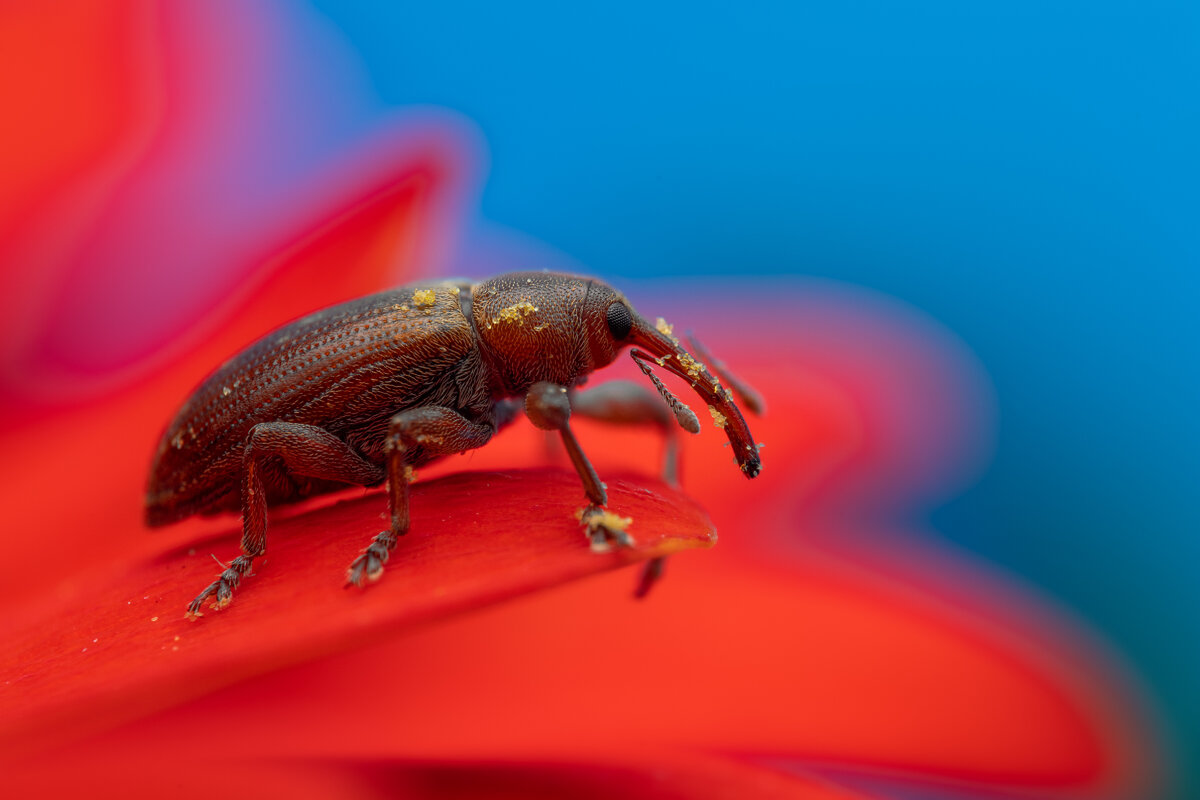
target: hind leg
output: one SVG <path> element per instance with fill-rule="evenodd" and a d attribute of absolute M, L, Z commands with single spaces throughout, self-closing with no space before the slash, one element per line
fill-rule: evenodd
<path fill-rule="evenodd" d="M 261 476 L 261 469 L 265 459 L 277 457 L 282 459 L 289 472 L 294 475 L 361 485 L 372 485 L 380 482 L 384 476 L 383 468 L 365 460 L 348 445 L 322 428 L 294 423 L 272 422 L 258 424 L 248 433 L 243 453 L 242 492 L 243 524 L 242 553 L 229 564 L 222 573 L 191 602 L 187 612 L 189 617 L 198 617 L 206 600 L 213 597 L 212 608 L 223 608 L 231 602 L 233 592 L 250 569 L 254 559 L 265 553 L 267 514 L 266 493 Z"/>

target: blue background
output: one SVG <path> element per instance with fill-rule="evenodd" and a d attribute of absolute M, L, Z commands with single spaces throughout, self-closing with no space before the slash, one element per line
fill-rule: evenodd
<path fill-rule="evenodd" d="M 317 4 L 317 18 L 354 47 L 375 90 L 356 107 L 363 123 L 398 106 L 421 104 L 452 108 L 480 126 L 492 161 L 481 205 L 484 217 L 536 237 L 610 277 L 682 274 L 816 276 L 867 286 L 912 304 L 947 326 L 975 352 L 997 387 L 999 426 L 996 459 L 977 485 L 935 513 L 940 534 L 1029 581 L 1085 616 L 1124 652 L 1156 694 L 1194 789 L 1196 761 L 1186 752 L 1200 741 L 1197 545 L 1197 371 L 1198 143 L 1200 139 L 1200 6 L 1193 2 L 1009 2 L 997 3 L 647 4 L 610 2 L 589 10 L 567 4 Z"/>

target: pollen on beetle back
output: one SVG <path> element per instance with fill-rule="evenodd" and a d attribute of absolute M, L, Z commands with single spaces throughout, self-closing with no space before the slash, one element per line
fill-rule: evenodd
<path fill-rule="evenodd" d="M 525 317 L 540 310 L 537 306 L 535 306 L 528 301 L 523 301 L 502 309 L 491 319 L 491 324 L 498 325 L 503 322 L 508 323 L 515 323 L 523 326 Z"/>
<path fill-rule="evenodd" d="M 431 289 L 420 289 L 413 292 L 413 303 L 418 308 L 426 308 L 434 305 L 436 300 L 435 292 Z"/>

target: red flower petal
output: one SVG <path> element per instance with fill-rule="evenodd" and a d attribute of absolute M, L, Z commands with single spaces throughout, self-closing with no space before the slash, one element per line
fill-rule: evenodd
<path fill-rule="evenodd" d="M 166 759 L 141 759 L 132 764 L 127 753 L 101 756 L 94 753 L 73 760 L 71 770 L 64 770 L 61 763 L 42 758 L 5 777 L 5 790 L 18 796 L 83 795 L 94 799 L 160 796 L 167 786 L 173 798 L 206 800 L 227 795 L 231 787 L 237 787 L 237 796 L 284 797 L 294 800 L 313 798 L 477 798 L 491 800 L 627 799 L 632 800 L 703 800 L 723 798 L 753 798 L 757 800 L 853 800 L 867 795 L 842 789 L 816 778 L 793 775 L 718 756 L 669 751 L 654 753 L 632 753 L 619 762 L 505 761 L 475 762 L 356 758 L 337 759 L 249 758 L 206 760 L 200 770 L 182 754 Z M 127 782 L 132 770 L 137 776 L 136 787 Z"/>
<path fill-rule="evenodd" d="M 4 683 L 0 698 L 0 749 L 29 744 L 29 733 L 78 735 L 82 726 L 101 727 L 189 698 L 257 673 L 378 638 L 380 633 L 680 549 L 711 545 L 716 536 L 706 516 L 690 500 L 660 484 L 652 490 L 624 481 L 609 480 L 610 507 L 631 518 L 636 548 L 598 555 L 591 552 L 572 514 L 586 502 L 577 476 L 552 469 L 504 473 L 466 473 L 413 487 L 411 532 L 398 545 L 382 582 L 366 591 L 341 588 L 346 567 L 384 524 L 384 496 L 379 493 L 272 522 L 269 553 L 235 595 L 233 605 L 193 623 L 183 618 L 186 605 L 219 571 L 209 552 L 228 559 L 238 552 L 239 531 L 230 531 L 194 547 L 171 544 L 103 575 L 62 585 L 56 598 L 24 613 L 25 629 L 7 634 L 0 670 Z"/>
<path fill-rule="evenodd" d="M 983 787 L 1083 793 L 1090 797 L 1136 796 L 1151 791 L 1153 736 L 1124 677 L 1113 672 L 1110 657 L 1046 603 L 1023 599 L 993 574 L 928 544 L 919 529 L 828 510 L 830 503 L 845 502 L 845 485 L 897 461 L 895 453 L 879 446 L 919 421 L 880 417 L 867 402 L 876 396 L 902 403 L 903 387 L 887 377 L 904 371 L 872 368 L 871 359 L 906 362 L 905 338 L 893 329 L 860 352 L 844 347 L 836 353 L 837 373 L 806 354 L 804 374 L 779 372 L 760 350 L 764 369 L 743 370 L 771 400 L 771 415 L 753 426 L 768 446 L 763 478 L 744 482 L 708 432 L 688 448 L 686 482 L 697 487 L 725 535 L 722 548 L 702 558 L 680 559 L 648 603 L 626 603 L 629 576 L 598 579 L 407 633 L 369 649 L 325 658 L 235 686 L 121 729 L 114 740 L 141 757 L 168 758 L 184 749 L 196 757 L 217 758 L 230 752 L 324 756 L 380 755 L 447 759 L 614 758 L 665 745 L 757 755 L 807 768 L 823 765 Z M 580 438 L 605 477 L 647 450 L 647 435 L 581 425 Z M 472 457 L 472 465 L 530 463 L 544 452 L 543 436 L 517 427 Z M 754 355 L 726 348 L 730 363 L 753 365 Z M 928 381 L 938 377 L 907 354 L 907 365 Z M 949 446 L 928 429 L 927 446 L 945 451 Z M 196 737 L 196 731 L 218 731 L 221 738 Z M 962 439 L 949 424 L 942 433 Z"/>

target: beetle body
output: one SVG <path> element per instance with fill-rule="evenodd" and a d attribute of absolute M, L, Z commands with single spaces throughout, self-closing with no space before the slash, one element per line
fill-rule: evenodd
<path fill-rule="evenodd" d="M 189 612 L 198 615 L 201 601 L 212 594 L 223 607 L 253 558 L 265 552 L 266 507 L 356 485 L 387 483 L 393 523 L 350 569 L 350 583 L 377 578 L 396 538 L 408 529 L 407 490 L 412 468 L 449 454 L 481 446 L 518 412 L 520 398 L 533 424 L 560 432 L 591 503 L 583 516 L 595 543 L 607 536 L 622 544 L 629 538 L 605 523 L 606 492 L 569 428 L 569 394 L 591 372 L 611 363 L 626 345 L 684 427 L 697 432 L 696 418 L 653 376 L 648 359 L 690 382 L 729 436 L 738 465 L 749 478 L 759 472 L 758 453 L 731 391 L 682 349 L 663 322 L 653 327 L 637 314 L 621 294 L 599 280 L 542 272 L 507 274 L 472 285 L 464 281 L 422 282 L 330 307 L 282 327 L 225 363 L 192 394 L 163 434 L 150 468 L 145 509 L 147 524 L 160 526 L 197 514 L 242 511 L 244 553 L 192 605 Z M 647 407 L 618 396 L 617 417 Z"/>
<path fill-rule="evenodd" d="M 240 481 L 246 437 L 255 424 L 283 420 L 321 427 L 358 450 L 368 460 L 381 466 L 388 421 L 399 411 L 424 405 L 447 405 L 485 421 L 493 411 L 476 336 L 455 295 L 470 289 L 459 285 L 427 283 L 358 299 L 312 314 L 275 331 L 223 365 L 194 392 L 164 433 L 154 458 L 146 500 L 146 521 L 152 525 L 167 524 L 193 515 L 241 510 Z M 278 459 L 264 466 L 269 505 L 287 502 L 346 487 L 346 483 L 316 480 L 289 472 Z M 416 306 L 412 294 L 422 290 L 434 291 L 433 305 Z"/>

